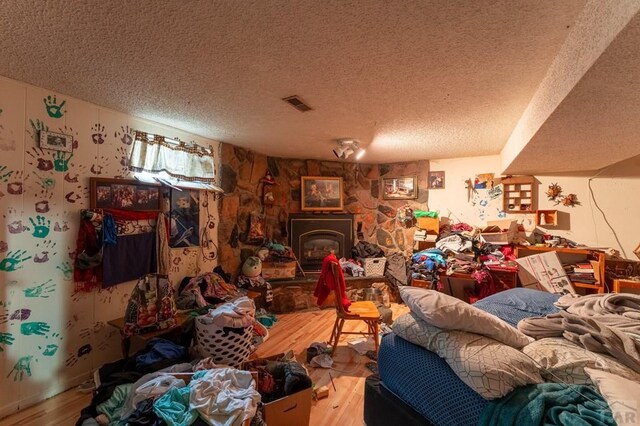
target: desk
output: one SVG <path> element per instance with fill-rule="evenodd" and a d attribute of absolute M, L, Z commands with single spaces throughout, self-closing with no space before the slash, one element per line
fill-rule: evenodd
<path fill-rule="evenodd" d="M 124 317 L 108 321 L 108 324 L 118 329 L 121 333 L 121 340 L 122 354 L 125 359 L 129 357 L 130 346 L 132 337 L 137 337 L 147 342 L 153 338 L 165 335 L 180 329 L 195 318 L 188 313 L 178 313 L 176 316 L 176 326 L 143 334 L 140 334 L 128 337 L 123 337 L 122 333 L 125 323 Z"/>
<path fill-rule="evenodd" d="M 616 293 L 620 293 L 622 288 L 630 288 L 640 290 L 640 281 L 624 279 L 614 279 L 613 282 L 613 292 Z"/>

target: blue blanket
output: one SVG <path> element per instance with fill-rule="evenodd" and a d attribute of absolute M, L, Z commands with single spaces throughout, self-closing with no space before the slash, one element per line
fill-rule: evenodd
<path fill-rule="evenodd" d="M 602 396 L 590 387 L 582 385 L 569 385 L 554 383 L 543 383 L 518 388 L 501 399 L 491 401 L 482 412 L 478 425 L 483 426 L 510 425 L 526 426 L 551 425 L 578 426 L 616 426 L 612 413 Z"/>

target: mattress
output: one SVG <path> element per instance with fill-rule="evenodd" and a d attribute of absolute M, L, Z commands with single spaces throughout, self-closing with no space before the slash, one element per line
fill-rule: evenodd
<path fill-rule="evenodd" d="M 521 288 L 514 288 L 487 297 L 475 303 L 474 306 L 500 318 L 514 327 L 516 327 L 518 322 L 525 318 L 540 316 L 544 316 L 560 311 L 553 304 L 561 296 L 554 294 L 536 290 Z"/>
<path fill-rule="evenodd" d="M 439 426 L 457 426 L 476 425 L 479 417 L 487 402 L 458 378 L 445 361 L 432 352 L 410 343 L 392 333 L 383 337 L 379 352 L 378 363 L 380 377 L 385 387 L 431 422 Z M 559 311 L 553 304 L 560 296 L 536 290 L 517 288 L 495 294 L 477 302 L 475 306 L 500 318 L 515 327 L 521 319 L 536 316 L 542 316 Z"/>
<path fill-rule="evenodd" d="M 437 355 L 419 346 L 413 344 L 391 333 L 383 337 L 378 356 L 378 362 L 379 374 L 384 386 L 432 423 L 441 426 L 468 426 L 476 425 L 479 417 L 487 402 L 458 378 L 445 361 Z"/>

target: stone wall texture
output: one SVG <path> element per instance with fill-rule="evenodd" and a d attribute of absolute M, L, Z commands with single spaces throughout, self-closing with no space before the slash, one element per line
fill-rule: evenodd
<path fill-rule="evenodd" d="M 398 219 L 398 210 L 408 206 L 415 209 L 427 210 L 428 193 L 427 186 L 429 162 L 425 160 L 412 162 L 387 164 L 370 164 L 330 161 L 289 159 L 270 157 L 228 144 L 223 143 L 221 151 L 221 184 L 225 192 L 220 204 L 220 223 L 218 232 L 220 260 L 222 267 L 235 276 L 239 269 L 242 258 L 255 250 L 257 246 L 247 243 L 247 236 L 251 214 L 264 214 L 266 218 L 266 234 L 268 239 L 288 244 L 286 232 L 289 213 L 301 213 L 301 176 L 341 176 L 344 182 L 344 213 L 354 214 L 356 224 L 361 221 L 364 240 L 381 245 L 387 252 L 398 251 L 410 253 L 413 247 L 414 228 L 405 228 Z M 418 176 L 418 198 L 411 200 L 383 200 L 380 177 L 397 177 Z M 274 205 L 264 206 L 262 201 L 263 187 L 262 180 L 268 169 L 277 183 L 269 187 L 274 196 Z"/>

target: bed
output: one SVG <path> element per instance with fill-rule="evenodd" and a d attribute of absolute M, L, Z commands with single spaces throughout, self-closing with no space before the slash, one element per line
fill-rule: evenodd
<path fill-rule="evenodd" d="M 402 420 L 394 424 L 421 424 L 443 426 L 454 426 L 475 425 L 487 402 L 458 378 L 442 358 L 391 333 L 383 337 L 378 357 L 379 383 L 377 387 L 372 382 L 378 378 L 372 378 L 365 388 L 365 419 L 367 426 L 380 426 L 389 424 L 389 419 Z M 553 304 L 560 296 L 531 289 L 516 288 L 495 294 L 477 302 L 475 306 L 500 318 L 514 327 L 521 319 L 536 316 L 542 316 L 559 311 Z M 385 416 L 371 414 L 384 411 Z M 406 405 L 412 409 L 407 414 Z M 410 420 L 407 415 L 414 415 Z"/>

